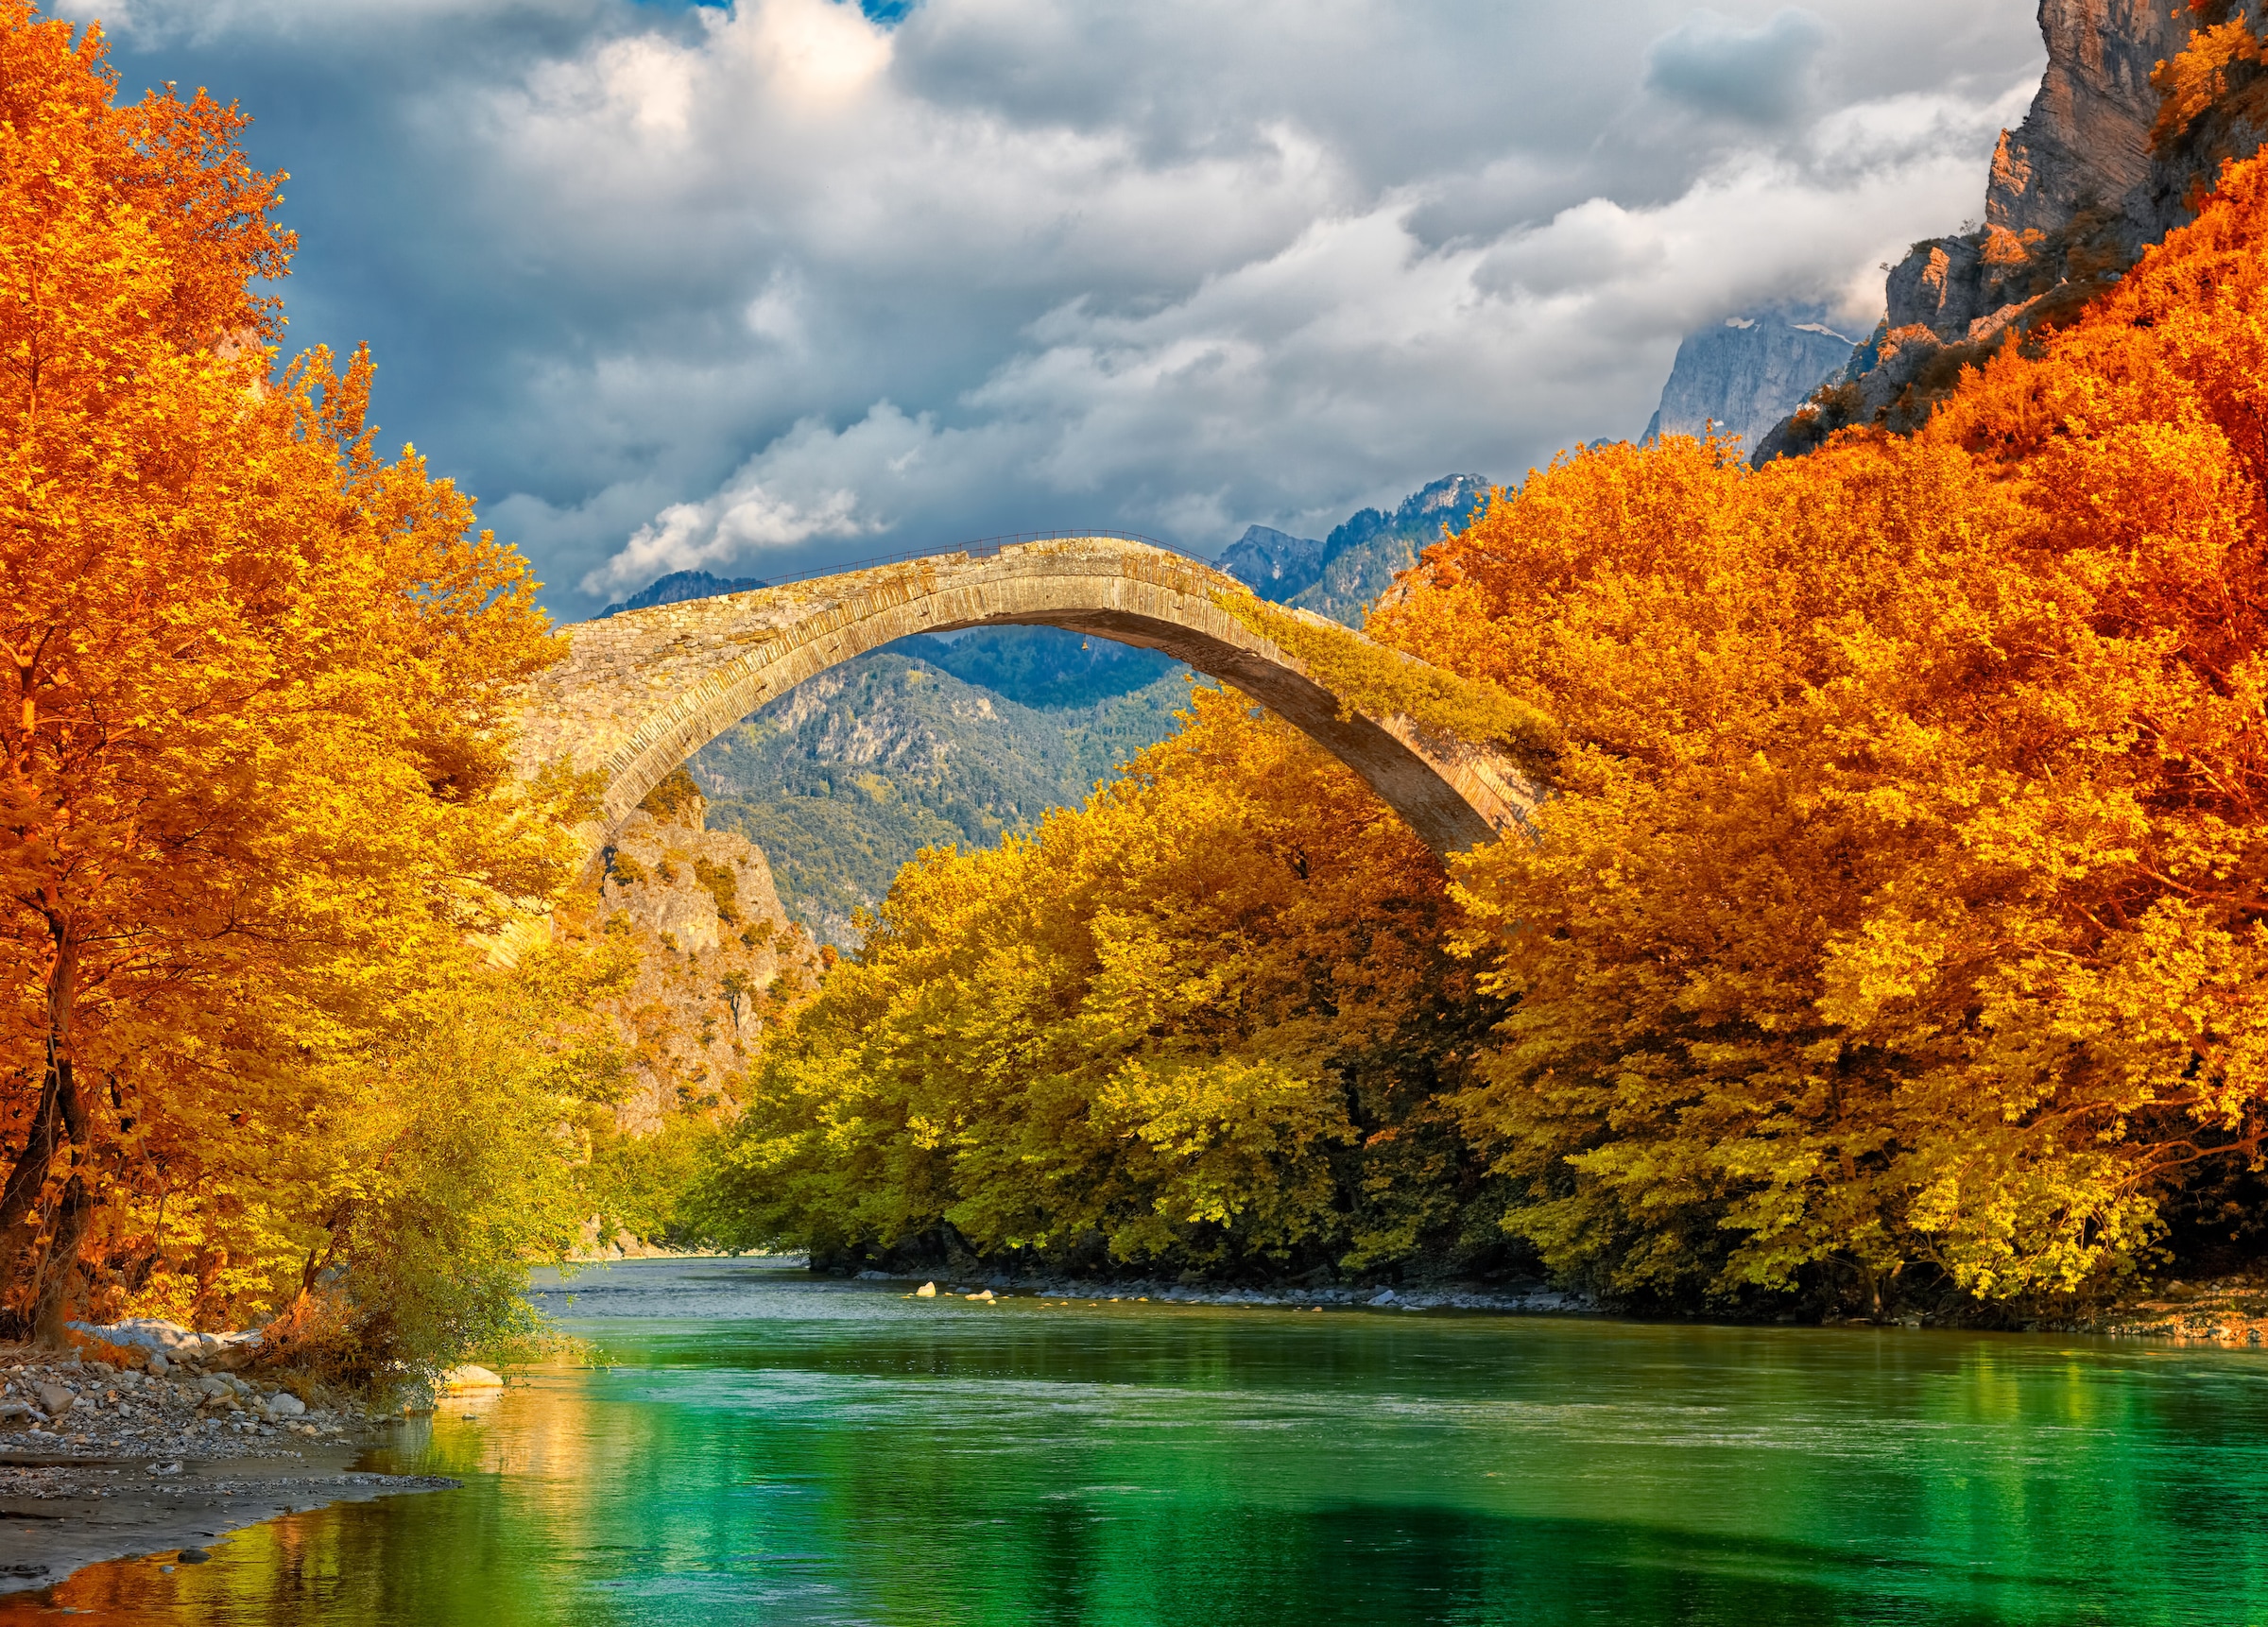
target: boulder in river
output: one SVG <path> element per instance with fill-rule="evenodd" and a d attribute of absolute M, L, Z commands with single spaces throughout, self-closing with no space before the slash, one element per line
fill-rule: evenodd
<path fill-rule="evenodd" d="M 440 1388 L 444 1394 L 456 1394 L 471 1391 L 504 1388 L 504 1379 L 491 1370 L 475 1364 L 465 1364 L 446 1370 L 440 1377 Z"/>

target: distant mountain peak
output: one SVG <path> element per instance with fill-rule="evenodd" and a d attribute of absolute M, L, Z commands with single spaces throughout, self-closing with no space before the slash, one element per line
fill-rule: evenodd
<path fill-rule="evenodd" d="M 1251 588 L 1263 598 L 1281 603 L 1318 580 L 1326 560 L 1326 545 L 1322 540 L 1297 537 L 1273 528 L 1254 524 L 1234 543 L 1221 553 L 1217 562 L 1221 569 Z"/>
<path fill-rule="evenodd" d="M 1664 435 L 1700 435 L 1711 426 L 1721 435 L 1739 436 L 1744 450 L 1752 454 L 1767 433 L 1852 357 L 1853 341 L 1826 323 L 1827 311 L 1813 303 L 1785 303 L 1751 309 L 1689 334 L 1681 342 L 1655 415 L 1640 438 L 1650 443 Z"/>
<path fill-rule="evenodd" d="M 1391 513 L 1373 507 L 1357 511 L 1320 542 L 1255 524 L 1223 553 L 1216 563 L 1264 600 L 1294 604 L 1355 626 L 1365 609 L 1421 551 L 1441 539 L 1443 526 L 1457 530 L 1487 497 L 1491 481 L 1478 474 L 1453 474 L 1435 480 L 1401 501 Z"/>
<path fill-rule="evenodd" d="M 702 570 L 687 570 L 666 574 L 625 600 L 607 605 L 593 619 L 602 619 L 626 611 L 760 589 L 769 585 L 761 579 L 747 578 L 725 579 Z"/>

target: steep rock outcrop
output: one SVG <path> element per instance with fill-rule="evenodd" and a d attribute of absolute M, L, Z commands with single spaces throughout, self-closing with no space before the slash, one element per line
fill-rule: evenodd
<path fill-rule="evenodd" d="M 2260 0 L 2239 5 L 2210 0 L 2195 9 L 2165 0 L 2040 0 L 2039 20 L 2049 57 L 2040 88 L 2020 126 L 2002 134 L 1990 166 L 1982 225 L 1916 244 L 1885 281 L 1885 317 L 1838 376 L 1762 439 L 1756 460 L 1807 451 L 1839 427 L 1869 421 L 1903 431 L 1917 426 L 1967 367 L 2030 327 L 2053 323 L 2116 282 L 2147 247 L 2188 218 L 2226 158 L 2248 155 L 2261 145 L 2262 123 L 2246 94 L 2260 76 L 2256 28 Z M 2185 60 L 2191 104 L 2182 117 L 2168 116 L 2174 60 L 2198 42 L 2228 61 Z"/>
<path fill-rule="evenodd" d="M 1775 305 L 1743 313 L 1687 335 L 1681 342 L 1658 405 L 1641 438 L 1649 443 L 1664 435 L 1700 436 L 1712 425 L 1719 435 L 1736 436 L 1749 451 L 1852 356 L 1853 341 L 1828 325 L 1824 309 L 1809 305 Z"/>
<path fill-rule="evenodd" d="M 746 1067 L 765 1019 L 810 989 L 818 972 L 818 952 L 809 936 L 785 917 L 765 853 L 736 833 L 704 829 L 706 804 L 683 772 L 670 778 L 627 823 L 608 855 L 595 912 L 599 933 L 627 938 L 637 953 L 629 985 L 599 1003 L 614 1019 L 630 1049 L 635 1087 L 616 1109 L 618 1127 L 632 1135 L 651 1133 L 673 1111 L 712 1109 L 730 1103 L 731 1082 Z"/>

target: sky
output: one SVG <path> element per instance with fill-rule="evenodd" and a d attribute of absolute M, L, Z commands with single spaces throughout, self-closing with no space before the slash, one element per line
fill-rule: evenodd
<path fill-rule="evenodd" d="M 1091 527 L 1144 534 L 1210 556 L 1257 522 L 1309 536 L 1452 471 L 1512 482 L 1572 443 L 1641 430 L 1684 332 L 1775 299 L 1826 300 L 1853 330 L 1880 316 L 1882 262 L 1979 215 L 1994 138 L 2023 115 L 2043 62 L 2031 0 L 1913 0 L 1790 7 L 1555 0 L 50 0 L 53 13 L 103 24 L 127 96 L 166 80 L 243 103 L 254 163 L 289 173 L 283 216 L 301 241 L 285 293 L 290 346 L 373 347 L 383 445 L 413 444 L 534 561 L 553 613 L 572 620 L 677 568 L 761 577 L 1019 531 Z"/>

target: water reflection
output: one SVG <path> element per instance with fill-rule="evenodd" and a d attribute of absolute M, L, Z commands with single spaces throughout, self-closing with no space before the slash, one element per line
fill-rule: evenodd
<path fill-rule="evenodd" d="M 98 1621 L 312 1627 L 710 1623 L 2268 1623 L 2268 1366 L 2259 1356 L 1899 1331 L 1703 1328 L 1380 1315 L 901 1300 L 889 1292 L 724 1262 L 640 1262 L 577 1279 L 562 1316 L 603 1347 L 610 1368 L 541 1371 L 500 1396 L 450 1408 L 372 1466 L 464 1476 L 465 1490 L 296 1516 L 238 1535 L 208 1566 L 163 1574 L 148 1562 L 94 1567 L 36 1602 L 0 1606 L 4 1627 L 68 1606 Z"/>

